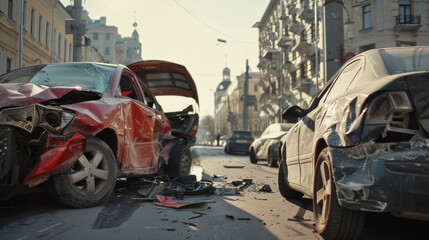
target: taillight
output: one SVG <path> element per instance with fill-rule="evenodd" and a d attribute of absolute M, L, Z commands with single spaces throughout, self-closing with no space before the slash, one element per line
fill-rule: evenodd
<path fill-rule="evenodd" d="M 380 95 L 373 99 L 370 103 L 367 108 L 367 113 L 365 121 L 365 125 L 386 125 L 383 133 L 383 137 L 385 137 L 387 132 L 395 132 L 409 134 L 414 134 L 415 130 L 410 129 L 410 116 L 413 109 L 411 102 L 406 92 L 388 92 Z"/>

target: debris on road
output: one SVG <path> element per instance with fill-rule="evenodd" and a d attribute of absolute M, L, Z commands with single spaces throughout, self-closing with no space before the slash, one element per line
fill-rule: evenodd
<path fill-rule="evenodd" d="M 301 216 L 295 216 L 292 218 L 288 218 L 288 221 L 311 221 L 311 219 L 306 219 Z"/>
<path fill-rule="evenodd" d="M 161 195 L 157 195 L 157 197 L 160 202 L 155 203 L 155 205 L 160 206 L 173 208 L 177 209 L 179 208 L 190 207 L 206 209 L 208 208 L 208 204 L 205 202 L 183 202 L 177 201 L 169 197 Z"/>
<path fill-rule="evenodd" d="M 224 165 L 225 168 L 244 168 L 244 166 L 242 165 Z"/>
<path fill-rule="evenodd" d="M 250 221 L 250 218 L 238 218 L 236 219 L 241 220 Z"/>
<path fill-rule="evenodd" d="M 271 192 L 272 190 L 270 186 L 269 185 L 265 185 L 259 190 L 262 191 L 267 192 Z"/>
<path fill-rule="evenodd" d="M 214 174 L 213 177 L 214 178 L 228 179 L 227 178 L 227 176 L 222 175 L 218 175 Z"/>
<path fill-rule="evenodd" d="M 230 215 L 226 215 L 224 216 L 228 219 L 235 220 L 234 216 Z"/>
<path fill-rule="evenodd" d="M 237 187 L 243 184 L 243 181 L 232 181 L 231 184 L 236 187 Z"/>
<path fill-rule="evenodd" d="M 201 217 L 204 215 L 202 214 L 197 215 L 192 217 L 189 217 L 188 220 L 189 220 Z"/>
<path fill-rule="evenodd" d="M 263 198 L 258 198 L 254 197 L 254 199 L 259 200 L 267 200 L 269 199 Z"/>
<path fill-rule="evenodd" d="M 215 194 L 218 195 L 222 196 L 235 195 L 241 195 L 237 188 L 218 188 L 215 190 Z"/>
<path fill-rule="evenodd" d="M 198 224 L 197 223 L 185 222 L 181 222 L 184 224 L 190 226 L 197 227 Z"/>

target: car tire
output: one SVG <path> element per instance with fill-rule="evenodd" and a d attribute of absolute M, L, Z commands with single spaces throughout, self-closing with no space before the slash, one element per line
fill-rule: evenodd
<path fill-rule="evenodd" d="M 99 205 L 109 198 L 115 186 L 117 178 L 117 163 L 115 155 L 107 144 L 103 141 L 95 137 L 87 138 L 86 148 L 85 152 L 67 172 L 53 176 L 51 181 L 52 185 L 52 191 L 57 198 L 66 205 L 78 208 L 93 207 Z"/>
<path fill-rule="evenodd" d="M 224 151 L 226 154 L 230 154 L 230 152 L 227 146 L 224 147 Z"/>
<path fill-rule="evenodd" d="M 331 159 L 331 158 L 326 147 L 319 155 L 316 163 L 314 180 L 313 185 L 313 210 L 316 228 L 317 232 L 325 239 L 358 239 L 363 228 L 365 216 L 363 212 L 346 209 L 341 207 L 338 202 L 334 181 L 331 160 Z"/>
<path fill-rule="evenodd" d="M 191 152 L 190 151 L 189 147 L 186 145 L 178 144 L 173 147 L 173 148 L 170 152 L 169 158 L 168 169 L 168 174 L 171 180 L 179 176 L 182 176 L 189 175 L 192 164 Z"/>
<path fill-rule="evenodd" d="M 257 164 L 258 160 L 256 158 L 255 152 L 253 148 L 252 148 L 249 153 L 250 162 L 253 164 Z"/>
<path fill-rule="evenodd" d="M 287 167 L 283 165 L 285 161 L 281 161 L 280 164 L 278 175 L 278 182 L 279 190 L 282 196 L 286 199 L 299 199 L 303 197 L 303 193 L 299 192 L 294 190 L 289 187 L 286 181 Z"/>
<path fill-rule="evenodd" d="M 271 147 L 268 151 L 267 158 L 267 163 L 269 167 L 275 167 L 279 166 L 277 164 L 277 160 L 275 156 L 276 156 L 274 150 L 273 151 Z"/>

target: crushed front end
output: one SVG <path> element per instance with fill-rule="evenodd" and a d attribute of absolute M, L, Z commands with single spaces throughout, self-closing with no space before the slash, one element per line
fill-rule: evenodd
<path fill-rule="evenodd" d="M 83 153 L 85 149 L 86 138 L 79 133 L 75 133 L 68 136 L 62 135 L 62 130 L 74 119 L 74 113 L 55 106 L 47 106 L 40 104 L 31 104 L 23 107 L 11 107 L 5 108 L 0 111 L 0 199 L 5 199 L 9 198 L 15 194 L 44 182 L 51 175 L 65 171 L 70 168 Z"/>

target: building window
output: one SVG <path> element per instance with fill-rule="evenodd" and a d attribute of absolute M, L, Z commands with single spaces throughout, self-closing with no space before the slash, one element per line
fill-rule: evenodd
<path fill-rule="evenodd" d="M 46 21 L 45 37 L 45 45 L 48 49 L 49 47 L 49 41 L 50 43 L 49 38 L 49 31 L 50 25 L 48 21 Z"/>
<path fill-rule="evenodd" d="M 55 54 L 56 48 L 56 44 L 55 46 L 56 42 L 56 30 L 54 27 L 52 35 L 53 36 L 52 43 L 52 48 Z"/>
<path fill-rule="evenodd" d="M 64 53 L 63 58 L 64 56 L 64 61 L 67 61 L 67 40 L 65 37 L 64 42 Z"/>
<path fill-rule="evenodd" d="M 69 45 L 69 62 L 72 62 L 72 46 L 70 42 Z"/>
<path fill-rule="evenodd" d="M 108 55 L 110 55 L 110 48 L 106 48 L 105 50 L 105 54 Z"/>
<path fill-rule="evenodd" d="M 367 45 L 359 47 L 359 53 L 366 52 L 364 51 L 370 50 L 375 48 L 375 44 L 370 44 L 368 45 Z"/>
<path fill-rule="evenodd" d="M 12 58 L 9 58 L 8 56 L 6 63 L 6 72 L 10 72 L 12 69 Z"/>
<path fill-rule="evenodd" d="M 14 10 L 15 5 L 14 7 L 14 1 L 12 0 L 8 0 L 7 3 L 8 3 L 7 8 L 7 14 L 10 19 L 15 20 L 14 17 L 15 17 L 14 14 L 15 8 Z"/>
<path fill-rule="evenodd" d="M 93 38 L 94 40 L 98 40 L 98 33 L 93 33 Z"/>
<path fill-rule="evenodd" d="M 363 29 L 367 29 L 372 27 L 372 18 L 371 5 L 365 5 L 367 6 L 363 6 Z"/>
<path fill-rule="evenodd" d="M 42 17 L 43 16 L 39 15 L 38 28 L 38 40 L 41 44 L 42 42 Z"/>
<path fill-rule="evenodd" d="M 30 15 L 30 33 L 34 38 L 35 36 L 35 9 L 33 8 L 31 8 Z"/>
<path fill-rule="evenodd" d="M 400 0 L 399 3 L 399 23 L 402 24 L 410 24 L 411 22 L 411 0 Z"/>
<path fill-rule="evenodd" d="M 28 21 L 27 16 L 28 10 L 27 12 L 28 5 L 27 1 L 24 1 L 23 16 L 24 29 L 28 31 Z"/>
<path fill-rule="evenodd" d="M 106 40 L 110 40 L 110 33 L 106 33 Z"/>
<path fill-rule="evenodd" d="M 302 79 L 306 79 L 307 77 L 307 66 L 306 62 L 303 62 L 300 66 L 300 71 L 301 77 Z"/>
<path fill-rule="evenodd" d="M 58 40 L 58 50 L 57 54 L 58 52 L 58 57 L 62 58 L 61 57 L 61 44 L 62 38 L 61 33 L 59 33 Z"/>
<path fill-rule="evenodd" d="M 254 84 L 254 91 L 257 92 L 258 88 L 257 84 Z"/>

